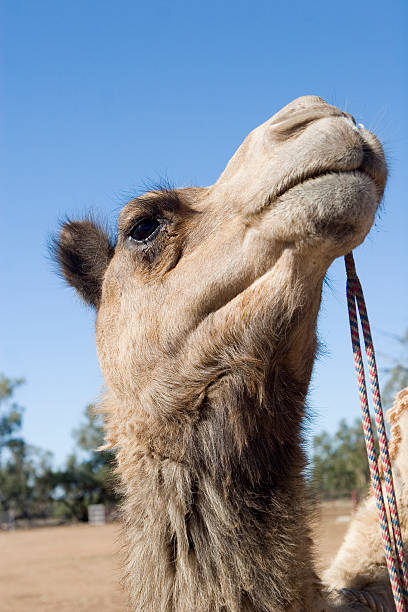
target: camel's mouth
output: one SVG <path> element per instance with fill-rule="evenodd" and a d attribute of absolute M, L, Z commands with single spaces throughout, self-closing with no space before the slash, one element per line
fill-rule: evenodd
<path fill-rule="evenodd" d="M 268 199 L 267 206 L 275 202 L 292 190 L 302 185 L 305 185 L 324 178 L 336 177 L 343 176 L 362 177 L 370 179 L 376 186 L 377 191 L 379 191 L 379 186 L 375 174 L 368 169 L 358 168 L 347 171 L 327 170 L 326 171 L 306 172 L 298 176 L 283 181 L 281 185 L 271 193 Z"/>

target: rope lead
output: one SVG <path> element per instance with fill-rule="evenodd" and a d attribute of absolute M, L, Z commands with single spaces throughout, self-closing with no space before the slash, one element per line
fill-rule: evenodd
<path fill-rule="evenodd" d="M 395 494 L 382 408 L 375 355 L 363 292 L 360 282 L 357 276 L 353 255 L 350 253 L 345 256 L 345 261 L 347 276 L 347 297 L 352 346 L 359 390 L 363 427 L 371 479 L 376 501 L 389 576 L 397 612 L 406 612 L 408 603 L 408 574 L 403 545 Z M 389 525 L 383 496 L 369 408 L 364 368 L 360 342 L 357 314 L 357 306 L 361 323 L 367 359 L 379 446 L 381 460 L 384 476 L 386 495 L 391 521 Z"/>

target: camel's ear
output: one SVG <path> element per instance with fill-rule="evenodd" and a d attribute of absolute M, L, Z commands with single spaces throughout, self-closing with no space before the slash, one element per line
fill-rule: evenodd
<path fill-rule="evenodd" d="M 90 220 L 68 221 L 62 227 L 60 234 L 54 241 L 52 248 L 54 256 L 61 271 L 67 282 L 73 287 L 86 302 L 97 308 L 100 302 L 102 281 L 107 267 L 113 255 L 114 249 L 105 230 Z"/>

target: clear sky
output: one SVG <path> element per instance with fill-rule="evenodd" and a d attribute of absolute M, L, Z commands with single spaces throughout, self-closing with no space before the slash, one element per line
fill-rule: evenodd
<path fill-rule="evenodd" d="M 381 356 L 397 349 L 385 332 L 399 334 L 408 326 L 407 241 L 408 84 L 407 79 L 408 3 L 404 0 L 344 2 L 217 1 L 105 1 L 3 0 L 0 10 L 1 46 L 1 232 L 0 371 L 11 377 L 26 377 L 27 383 L 15 398 L 25 407 L 24 434 L 28 441 L 53 451 L 59 463 L 73 447 L 71 432 L 78 423 L 85 405 L 96 398 L 102 383 L 94 348 L 94 316 L 55 275 L 46 253 L 47 236 L 56 229 L 59 217 L 98 210 L 113 223 L 122 204 L 148 181 L 166 177 L 176 185 L 211 185 L 247 133 L 298 95 L 316 94 L 354 114 L 356 119 L 375 131 L 384 144 L 391 171 L 382 212 L 368 240 L 356 253 L 357 266 L 364 286 L 380 363 L 386 365 Z M 324 428 L 333 431 L 342 416 L 351 419 L 359 414 L 345 304 L 343 263 L 339 261 L 330 269 L 331 289 L 325 289 L 318 331 L 326 349 L 315 368 L 309 401 L 314 413 L 309 435 Z"/>

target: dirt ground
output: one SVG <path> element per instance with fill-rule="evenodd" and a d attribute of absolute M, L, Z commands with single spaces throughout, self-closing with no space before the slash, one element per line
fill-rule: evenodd
<path fill-rule="evenodd" d="M 81 525 L 34 529 L 0 533 L 0 612 L 119 612 L 125 609 L 125 600 L 118 584 L 119 571 L 117 553 L 118 524 L 95 527 Z M 351 504 L 347 502 L 322 504 L 316 523 L 315 535 L 317 563 L 321 567 L 325 567 L 334 555 L 344 535 L 351 512 Z"/>

